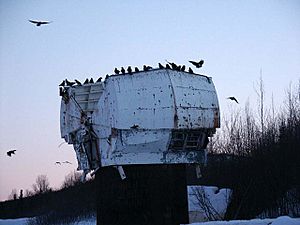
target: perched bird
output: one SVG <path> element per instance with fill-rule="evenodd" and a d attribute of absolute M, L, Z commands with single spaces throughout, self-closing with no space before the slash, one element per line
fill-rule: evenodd
<path fill-rule="evenodd" d="M 66 85 L 67 86 L 72 86 L 76 83 L 75 82 L 67 81 L 69 80 L 65 79 Z"/>
<path fill-rule="evenodd" d="M 153 68 L 150 66 L 148 66 L 144 65 L 143 67 L 144 71 L 148 71 Z"/>
<path fill-rule="evenodd" d="M 124 67 L 121 67 L 121 73 L 124 74 L 125 74 L 126 71 L 125 71 Z"/>
<path fill-rule="evenodd" d="M 138 68 L 139 67 L 135 67 L 135 72 L 140 72 Z"/>
<path fill-rule="evenodd" d="M 9 150 L 11 151 L 7 151 L 7 156 L 11 157 L 13 153 L 14 155 L 16 151 L 17 150 Z"/>
<path fill-rule="evenodd" d="M 65 80 L 64 79 L 60 85 L 59 83 L 59 86 L 63 87 L 67 84 L 65 84 Z"/>
<path fill-rule="evenodd" d="M 176 70 L 181 71 L 181 66 L 179 66 L 181 65 L 177 66 Z"/>
<path fill-rule="evenodd" d="M 238 104 L 239 104 L 236 98 L 232 96 L 230 97 L 226 98 L 236 102 Z"/>
<path fill-rule="evenodd" d="M 132 75 L 132 70 L 131 66 L 128 66 L 127 70 L 130 75 Z"/>
<path fill-rule="evenodd" d="M 136 129 L 140 126 L 135 124 L 129 128 L 133 129 Z"/>
<path fill-rule="evenodd" d="M 53 21 L 40 21 L 30 20 L 28 21 L 36 25 L 37 26 L 45 25 L 50 23 Z"/>
<path fill-rule="evenodd" d="M 188 72 L 190 73 L 194 73 L 192 69 L 191 70 L 190 66 Z"/>
<path fill-rule="evenodd" d="M 81 82 L 76 79 L 75 80 L 76 84 L 80 86 L 82 85 Z"/>
<path fill-rule="evenodd" d="M 185 70 L 185 66 L 184 64 L 181 68 L 181 71 L 184 72 Z"/>
<path fill-rule="evenodd" d="M 201 68 L 203 66 L 204 62 L 204 60 L 200 60 L 199 62 L 192 61 L 188 61 L 195 66 L 197 68 Z"/>
<path fill-rule="evenodd" d="M 96 83 L 101 82 L 102 78 L 103 77 L 99 77 L 96 82 Z"/>
<path fill-rule="evenodd" d="M 115 74 L 119 74 L 121 72 L 116 68 L 115 67 L 114 72 Z"/>
<path fill-rule="evenodd" d="M 87 78 L 84 82 L 84 84 L 88 84 L 89 83 L 89 79 Z"/>
<path fill-rule="evenodd" d="M 94 81 L 92 77 L 89 82 L 90 83 L 94 83 Z"/>
<path fill-rule="evenodd" d="M 110 78 L 109 77 L 108 73 L 105 78 L 106 79 Z"/>
<path fill-rule="evenodd" d="M 173 63 L 167 61 L 166 59 L 166 62 L 170 65 L 173 70 L 177 70 L 178 68 L 178 67 L 175 63 L 171 62 Z"/>
<path fill-rule="evenodd" d="M 168 64 L 166 64 L 166 69 L 171 69 L 170 65 Z"/>
<path fill-rule="evenodd" d="M 160 63 L 158 63 L 160 69 L 164 69 L 164 66 Z"/>
<path fill-rule="evenodd" d="M 59 96 L 63 96 L 64 93 L 64 89 L 61 87 L 59 87 Z"/>

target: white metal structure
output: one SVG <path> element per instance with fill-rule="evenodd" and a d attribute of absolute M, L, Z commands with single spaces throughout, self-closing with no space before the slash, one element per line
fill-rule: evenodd
<path fill-rule="evenodd" d="M 155 69 L 131 74 L 114 75 L 110 76 L 103 82 L 65 87 L 61 92 L 62 97 L 60 117 L 61 135 L 69 144 L 73 144 L 78 159 L 79 169 L 87 171 L 106 166 L 119 166 L 131 164 L 162 164 L 185 163 L 205 163 L 206 157 L 205 151 L 208 141 L 208 137 L 212 136 L 220 125 L 219 105 L 215 88 L 211 78 L 206 76 L 167 69 Z"/>

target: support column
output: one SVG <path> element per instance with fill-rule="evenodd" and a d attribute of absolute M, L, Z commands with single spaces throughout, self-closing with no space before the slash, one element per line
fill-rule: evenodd
<path fill-rule="evenodd" d="M 97 206 L 97 225 L 169 225 L 176 225 L 188 223 L 188 213 L 187 190 L 185 165 L 171 164 L 173 165 L 134 165 L 122 166 L 126 175 L 126 180 L 121 180 L 119 173 L 114 167 L 107 167 L 99 169 L 96 175 L 98 191 Z"/>

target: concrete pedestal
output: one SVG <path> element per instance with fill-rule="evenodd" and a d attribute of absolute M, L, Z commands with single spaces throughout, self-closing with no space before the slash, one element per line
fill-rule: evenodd
<path fill-rule="evenodd" d="M 132 165 L 123 167 L 127 178 L 122 181 L 116 168 L 110 167 L 101 168 L 96 174 L 97 184 L 99 190 L 97 200 L 97 225 L 176 225 L 188 223 L 188 213 L 187 190 L 185 165 Z"/>

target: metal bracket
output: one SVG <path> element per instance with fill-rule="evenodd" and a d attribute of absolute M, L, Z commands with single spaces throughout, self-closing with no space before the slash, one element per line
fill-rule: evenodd
<path fill-rule="evenodd" d="M 122 166 L 114 166 L 118 171 L 122 180 L 126 179 L 126 176 Z"/>

